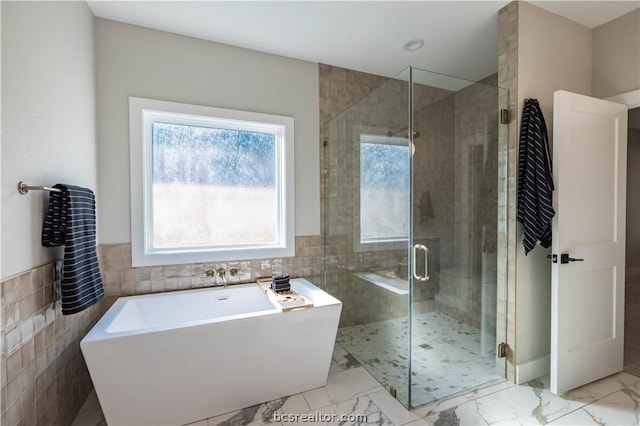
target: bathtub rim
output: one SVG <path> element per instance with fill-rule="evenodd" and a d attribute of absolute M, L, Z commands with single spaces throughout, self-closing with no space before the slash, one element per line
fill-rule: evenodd
<path fill-rule="evenodd" d="M 242 288 L 255 287 L 264 293 L 258 282 L 252 282 L 232 285 L 227 288 L 219 287 L 210 287 L 170 291 L 118 297 L 113 304 L 82 339 L 80 344 L 120 338 L 139 335 L 155 333 L 187 327 L 199 326 L 218 322 L 233 321 L 275 314 L 287 313 L 265 294 L 264 296 L 274 308 L 267 309 L 245 313 L 170 324 L 166 324 L 149 327 L 113 332 L 106 331 L 128 301 L 143 298 L 170 297 L 179 293 L 183 294 L 205 292 L 232 291 L 236 288 Z M 341 304 L 341 302 L 322 289 L 305 279 L 298 278 L 290 280 L 292 288 L 302 295 L 313 301 L 314 307 L 302 309 L 313 309 L 323 306 L 337 304 Z M 316 291 L 321 291 L 320 300 L 314 300 Z M 287 312 L 294 312 L 299 309 L 294 309 Z"/>

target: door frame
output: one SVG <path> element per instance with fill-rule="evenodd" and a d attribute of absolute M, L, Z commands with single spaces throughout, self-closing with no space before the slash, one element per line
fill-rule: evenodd
<path fill-rule="evenodd" d="M 640 107 L 640 88 L 635 90 L 631 91 L 614 96 L 604 99 L 613 102 L 627 105 L 631 109 L 635 108 Z"/>

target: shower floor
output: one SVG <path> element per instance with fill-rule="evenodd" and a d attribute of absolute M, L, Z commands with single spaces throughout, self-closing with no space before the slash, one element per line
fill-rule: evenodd
<path fill-rule="evenodd" d="M 471 327 L 444 314 L 436 312 L 414 314 L 413 334 L 414 340 L 412 359 L 412 406 L 419 406 L 471 388 L 477 387 L 500 377 L 496 373 L 495 357 L 491 356 L 483 357 L 479 356 L 480 340 L 480 330 Z M 339 328 L 336 340 L 385 387 L 392 386 L 397 390 L 397 399 L 407 402 L 407 361 L 408 357 L 407 340 L 407 318 L 400 318 L 354 326 Z"/>

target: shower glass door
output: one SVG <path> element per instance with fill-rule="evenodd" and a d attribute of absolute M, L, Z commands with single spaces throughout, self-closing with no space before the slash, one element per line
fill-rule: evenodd
<path fill-rule="evenodd" d="M 489 384 L 504 375 L 505 359 L 496 357 L 498 337 L 503 338 L 506 325 L 504 314 L 498 319 L 498 306 L 502 303 L 502 314 L 506 298 L 498 296 L 498 229 L 505 229 L 504 218 L 498 219 L 499 195 L 499 172 L 499 138 L 506 136 L 506 125 L 499 124 L 500 103 L 507 101 L 506 92 L 496 87 L 497 77 L 476 83 L 417 69 L 411 69 L 412 138 L 411 191 L 412 205 L 410 275 L 411 298 L 410 319 L 410 404 L 414 407 Z"/>
<path fill-rule="evenodd" d="M 405 406 L 409 406 L 409 361 L 410 357 L 408 260 L 410 209 L 410 187 L 409 100 L 410 88 L 408 70 L 394 78 L 390 79 L 328 122 L 322 129 L 322 136 L 325 141 L 323 163 L 323 194 L 325 241 L 325 276 L 326 290 L 341 301 L 343 306 L 337 338 L 337 351 L 345 351 L 349 365 L 364 367 Z"/>
<path fill-rule="evenodd" d="M 414 407 L 485 385 L 505 374 L 505 360 L 496 358 L 496 344 L 504 340 L 506 330 L 504 265 L 506 238 L 499 238 L 498 230 L 505 231 L 504 214 L 498 219 L 500 209 L 504 207 L 505 191 L 497 186 L 506 176 L 506 161 L 498 162 L 507 152 L 499 152 L 499 140 L 505 140 L 506 125 L 498 124 L 500 105 L 507 102 L 506 91 L 497 88 L 491 79 L 476 83 L 410 68 L 388 80 L 326 123 L 321 129 L 323 143 L 322 172 L 323 221 L 325 254 L 325 289 L 344 303 L 335 347 L 345 365 L 365 368 L 406 407 Z"/>

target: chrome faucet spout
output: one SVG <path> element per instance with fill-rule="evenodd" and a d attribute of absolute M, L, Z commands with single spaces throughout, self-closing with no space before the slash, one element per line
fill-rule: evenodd
<path fill-rule="evenodd" d="M 228 282 L 226 274 L 226 270 L 224 268 L 220 268 L 216 271 L 218 272 L 218 276 L 221 278 L 222 284 L 225 289 L 228 287 Z"/>

